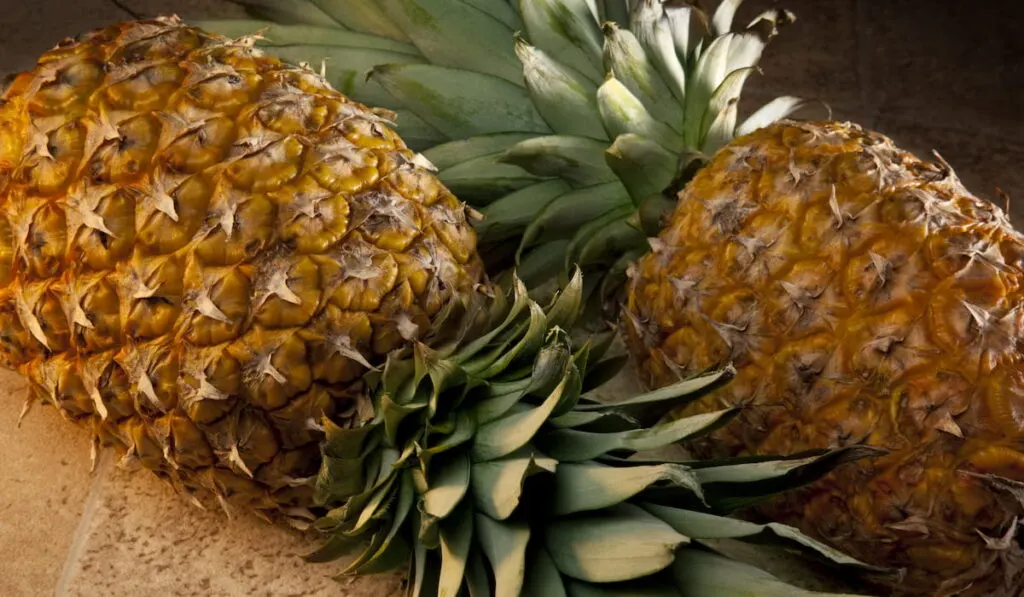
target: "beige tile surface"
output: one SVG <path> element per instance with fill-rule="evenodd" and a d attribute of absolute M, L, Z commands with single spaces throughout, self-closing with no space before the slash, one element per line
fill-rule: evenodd
<path fill-rule="evenodd" d="M 65 420 L 52 408 L 35 406 L 18 428 L 16 422 L 27 392 L 24 381 L 7 371 L 0 372 L 0 597 L 328 597 L 390 597 L 402 593 L 399 575 L 369 577 L 338 582 L 332 578 L 345 564 L 308 564 L 299 557 L 314 545 L 296 532 L 272 526 L 242 512 L 228 519 L 223 512 L 202 512 L 145 469 L 126 471 L 116 467 L 114 453 L 103 451 L 96 472 L 90 473 L 90 438 L 86 431 Z"/>
<path fill-rule="evenodd" d="M 54 409 L 37 407 L 26 416 L 21 427 L 15 427 L 26 395 L 25 383 L 13 373 L 0 370 L 0 595 L 7 597 L 33 597 L 39 595 L 52 595 L 71 544 L 93 480 L 89 473 L 90 440 L 86 432 L 63 420 Z"/>
<path fill-rule="evenodd" d="M 169 486 L 145 470 L 125 471 L 109 463 L 113 454 L 107 454 L 102 465 L 105 475 L 91 498 L 97 503 L 90 519 L 83 524 L 81 541 L 69 561 L 58 597 L 202 596 L 223 597 L 389 597 L 400 593 L 400 578 L 396 575 L 360 578 L 339 583 L 330 577 L 343 567 L 339 564 L 309 564 L 299 557 L 313 546 L 297 534 L 240 513 L 228 519 L 223 512 L 206 512 L 188 503 Z"/>

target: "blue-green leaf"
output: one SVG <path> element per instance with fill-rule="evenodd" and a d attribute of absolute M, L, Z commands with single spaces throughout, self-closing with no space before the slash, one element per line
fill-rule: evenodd
<path fill-rule="evenodd" d="M 444 465 L 433 466 L 430 475 L 429 489 L 423 497 L 425 513 L 440 519 L 447 517 L 463 498 L 469 488 L 471 467 L 469 457 L 461 452 L 445 459 Z M 432 462 L 437 463 L 438 458 L 434 458 Z"/>
<path fill-rule="evenodd" d="M 472 486 L 475 503 L 479 510 L 496 520 L 505 520 L 510 516 L 518 505 L 525 480 L 529 476 L 543 471 L 554 472 L 558 462 L 539 454 L 527 447 L 502 459 L 472 464 Z"/>
<path fill-rule="evenodd" d="M 684 115 L 684 133 L 687 144 L 691 147 L 698 147 L 701 135 L 703 119 L 712 95 L 726 75 L 729 62 L 729 46 L 737 35 L 731 33 L 714 39 L 703 52 L 698 59 L 687 85 Z"/>
<path fill-rule="evenodd" d="M 593 584 L 570 580 L 566 583 L 567 597 L 680 597 L 681 593 L 675 587 L 661 583 L 653 586 L 649 579 L 641 579 L 633 583 L 616 583 L 612 585 Z"/>
<path fill-rule="evenodd" d="M 397 535 L 402 529 L 406 519 L 412 509 L 415 493 L 410 475 L 406 472 L 399 483 L 398 495 L 391 511 L 392 518 L 389 529 L 382 543 L 373 553 L 368 560 L 359 565 L 350 565 L 344 573 L 354 572 L 365 574 L 380 572 L 396 567 L 405 561 L 408 555 L 408 544 Z"/>
<path fill-rule="evenodd" d="M 598 216 L 623 205 L 631 205 L 631 200 L 620 182 L 612 182 L 593 187 L 575 190 L 561 196 L 549 203 L 524 232 L 522 242 L 523 248 L 549 241 L 571 238 L 581 226 Z"/>
<path fill-rule="evenodd" d="M 520 133 L 496 133 L 454 140 L 431 148 L 422 153 L 440 172 L 445 170 L 476 159 L 501 154 L 518 143 L 535 137 L 537 135 Z"/>
<path fill-rule="evenodd" d="M 652 427 L 613 433 L 595 433 L 569 429 L 559 429 L 543 435 L 538 441 L 538 445 L 546 453 L 562 462 L 575 462 L 587 460 L 615 451 L 629 451 L 633 452 L 652 450 L 709 432 L 723 425 L 738 414 L 738 409 L 726 409 L 659 424 Z"/>
<path fill-rule="evenodd" d="M 309 0 L 235 0 L 245 8 L 247 13 L 258 18 L 284 24 L 305 24 L 328 27 L 344 28 L 341 24 L 326 13 Z"/>
<path fill-rule="evenodd" d="M 526 90 L 503 79 L 489 75 L 432 65 L 406 64 L 379 66 L 373 70 L 370 81 L 375 81 L 403 105 L 450 138 L 456 139 L 491 133 L 510 132 L 527 132 L 546 134 L 552 131 L 533 105 Z"/>
<path fill-rule="evenodd" d="M 707 551 L 695 549 L 682 549 L 677 553 L 672 572 L 684 597 L 706 597 L 712 595 L 755 595 L 759 597 L 856 597 L 848 594 L 843 595 L 808 591 L 788 584 L 766 572 L 752 566 Z"/>
<path fill-rule="evenodd" d="M 595 101 L 596 84 L 586 76 L 540 49 L 516 37 L 514 50 L 522 63 L 522 73 L 532 101 L 551 128 L 561 134 L 607 139 Z"/>
<path fill-rule="evenodd" d="M 722 0 L 714 12 L 712 19 L 712 34 L 716 36 L 720 36 L 731 31 L 734 16 L 739 6 L 742 4 L 743 0 Z"/>
<path fill-rule="evenodd" d="M 464 162 L 439 172 L 438 177 L 450 191 L 463 200 L 475 205 L 488 204 L 507 194 L 537 183 L 544 180 L 514 164 L 505 163 L 501 161 L 502 154 L 493 154 Z"/>
<path fill-rule="evenodd" d="M 475 519 L 478 539 L 483 551 L 491 564 L 495 579 L 495 597 L 521 597 L 524 580 L 526 561 L 526 550 L 530 535 L 530 527 L 524 524 L 516 524 L 496 521 L 483 514 L 477 514 Z"/>
<path fill-rule="evenodd" d="M 566 267 L 583 267 L 605 263 L 609 264 L 625 250 L 631 247 L 646 245 L 646 238 L 644 234 L 629 224 L 628 219 L 635 211 L 632 205 L 627 205 L 615 209 L 588 223 L 579 229 L 573 238 L 566 253 Z"/>
<path fill-rule="evenodd" d="M 470 597 L 493 597 L 489 575 L 486 568 L 485 559 L 479 549 L 471 549 L 470 551 L 465 575 L 466 585 Z"/>
<path fill-rule="evenodd" d="M 631 31 L 623 30 L 612 24 L 605 24 L 604 64 L 606 70 L 610 72 L 638 98 L 654 117 L 681 133 L 683 129 L 683 110 L 660 74 L 648 58 L 643 48 Z"/>
<path fill-rule="evenodd" d="M 472 455 L 474 462 L 482 462 L 503 457 L 526 445 L 536 434 L 558 404 L 567 388 L 567 381 L 563 380 L 539 406 L 506 416 L 481 426 L 474 440 Z"/>
<path fill-rule="evenodd" d="M 597 93 L 597 99 L 602 121 L 606 130 L 611 138 L 630 133 L 650 139 L 670 151 L 681 152 L 684 146 L 683 138 L 670 127 L 652 116 L 640 100 L 634 96 L 630 90 L 614 77 L 609 77 L 599 89 Z"/>
<path fill-rule="evenodd" d="M 473 6 L 483 11 L 507 25 L 511 31 L 516 31 L 521 30 L 523 26 L 513 2 L 509 0 L 458 0 Z"/>
<path fill-rule="evenodd" d="M 532 549 L 529 558 L 524 586 L 523 595 L 550 597 L 567 597 L 563 580 L 549 553 L 542 545 Z"/>
<path fill-rule="evenodd" d="M 501 157 L 501 161 L 514 164 L 539 177 L 557 177 L 567 182 L 575 188 L 585 188 L 616 180 L 616 175 L 609 167 L 603 155 L 608 143 L 578 136 L 553 135 L 536 137 L 523 141 L 508 149 Z"/>
<path fill-rule="evenodd" d="M 395 114 L 394 129 L 410 149 L 414 151 L 421 151 L 447 141 L 448 138 L 435 128 L 424 121 L 413 113 L 401 108 L 392 109 Z"/>
<path fill-rule="evenodd" d="M 643 508 L 671 526 L 677 531 L 694 539 L 754 539 L 762 535 L 771 536 L 775 543 L 780 543 L 819 555 L 839 564 L 864 568 L 870 568 L 858 560 L 804 534 L 794 527 L 778 523 L 759 524 L 738 519 L 684 509 L 652 504 L 642 504 Z"/>
<path fill-rule="evenodd" d="M 733 378 L 735 371 L 731 366 L 700 375 L 620 401 L 594 404 L 580 405 L 576 410 L 582 412 L 611 412 L 623 414 L 639 421 L 644 425 L 652 424 L 662 417 L 670 408 L 677 408 L 694 401 Z"/>
<path fill-rule="evenodd" d="M 624 502 L 656 484 L 663 483 L 690 491 L 699 497 L 702 495 L 700 485 L 693 471 L 682 465 L 670 464 L 624 467 L 614 467 L 593 463 L 561 463 L 555 472 L 555 483 L 552 507 L 553 514 L 564 515 L 605 508 Z"/>
<path fill-rule="evenodd" d="M 638 205 L 652 195 L 660 193 L 669 187 L 677 172 L 678 156 L 658 143 L 640 135 L 630 133 L 616 137 L 614 143 L 606 151 L 606 161 L 628 191 L 634 205 Z"/>
<path fill-rule="evenodd" d="M 569 191 L 570 187 L 562 180 L 549 180 L 528 186 L 504 196 L 481 209 L 484 219 L 476 225 L 477 234 L 482 241 L 499 241 L 517 236 L 533 221 L 534 217 L 556 198 Z"/>
<path fill-rule="evenodd" d="M 264 39 L 259 39 L 259 45 L 265 48 L 296 45 L 305 46 L 333 46 L 369 50 L 381 50 L 420 56 L 419 50 L 412 44 L 394 39 L 331 27 L 318 26 L 305 24 L 292 25 L 253 19 L 196 20 L 196 26 L 208 31 L 232 38 L 238 38 L 259 33 Z"/>
<path fill-rule="evenodd" d="M 530 41 L 535 46 L 591 79 L 595 83 L 600 81 L 603 75 L 601 68 L 601 58 L 602 36 L 597 23 L 584 0 L 516 0 Z"/>
<path fill-rule="evenodd" d="M 540 244 L 517 256 L 517 273 L 521 279 L 535 289 L 541 285 L 557 280 L 559 275 L 564 272 L 564 256 L 569 243 L 568 239 L 556 240 Z"/>
<path fill-rule="evenodd" d="M 742 136 L 769 125 L 790 115 L 806 105 L 807 101 L 801 98 L 790 96 L 782 96 L 775 99 L 761 107 L 745 120 L 736 130 L 736 136 Z"/>
<path fill-rule="evenodd" d="M 456 510 L 449 519 L 442 524 L 440 533 L 441 567 L 437 591 L 438 597 L 457 597 L 464 581 L 465 573 L 470 550 L 472 543 L 474 519 L 472 508 L 465 505 Z"/>
<path fill-rule="evenodd" d="M 340 47 L 336 46 L 292 45 L 273 48 L 274 55 L 284 61 L 295 64 L 306 62 L 318 68 L 322 60 L 326 60 L 326 72 L 328 81 L 335 89 L 357 101 L 373 106 L 388 107 L 396 106 L 395 99 L 372 80 L 367 81 L 367 75 L 377 66 L 383 64 L 407 64 L 422 63 L 425 59 L 421 56 L 384 50 Z"/>
<path fill-rule="evenodd" d="M 686 71 L 677 54 L 670 24 L 665 14 L 665 5 L 661 2 L 640 1 L 634 6 L 631 16 L 631 30 L 645 51 L 648 57 L 657 69 L 677 100 L 681 103 L 687 100 L 687 82 Z"/>
<path fill-rule="evenodd" d="M 384 13 L 377 0 L 312 0 L 316 5 L 333 19 L 347 28 L 356 31 L 375 36 L 405 41 L 409 39 L 397 25 Z"/>
<path fill-rule="evenodd" d="M 433 64 L 494 75 L 517 85 L 522 85 L 522 71 L 513 51 L 511 38 L 512 30 L 505 24 L 485 12 L 465 3 L 451 0 L 376 0 L 382 3 L 388 14 L 420 51 Z"/>
<path fill-rule="evenodd" d="M 742 88 L 747 78 L 753 71 L 755 67 L 744 67 L 736 70 L 728 74 L 712 95 L 707 108 L 702 126 L 703 130 L 703 135 L 700 146 L 706 154 L 711 155 L 719 148 L 731 140 L 736 128 L 737 106 Z"/>
<path fill-rule="evenodd" d="M 672 565 L 678 547 L 688 542 L 688 538 L 675 531 L 667 524 L 636 506 L 622 504 L 614 508 L 590 515 L 558 519 L 549 526 L 546 533 L 545 544 L 557 568 L 565 575 L 580 580 L 599 583 L 626 581 L 651 575 Z M 704 593 L 705 597 L 716 593 Z"/>

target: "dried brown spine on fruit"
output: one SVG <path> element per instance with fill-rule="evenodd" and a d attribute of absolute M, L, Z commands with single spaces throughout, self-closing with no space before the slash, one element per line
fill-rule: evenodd
<path fill-rule="evenodd" d="M 65 42 L 42 57 L 34 71 L 14 77 L 0 104 L 0 358 L 31 380 L 36 397 L 59 407 L 63 415 L 92 427 L 101 443 L 113 445 L 184 489 L 272 512 L 311 504 L 311 479 L 319 465 L 320 419 L 327 414 L 343 424 L 368 416 L 358 388 L 361 374 L 380 363 L 389 350 L 431 333 L 432 318 L 464 298 L 483 277 L 465 208 L 389 127 L 388 113 L 353 103 L 309 69 L 287 66 L 253 48 L 253 38 L 232 40 L 196 30 L 171 17 L 110 26 Z"/>

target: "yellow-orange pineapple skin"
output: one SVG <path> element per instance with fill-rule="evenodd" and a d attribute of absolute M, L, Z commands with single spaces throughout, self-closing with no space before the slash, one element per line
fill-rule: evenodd
<path fill-rule="evenodd" d="M 39 398 L 58 407 L 69 418 L 92 427 L 104 444 L 112 444 L 185 490 L 226 499 L 266 512 L 310 504 L 312 478 L 318 470 L 322 415 L 342 423 L 365 416 L 352 386 L 389 351 L 427 335 L 432 318 L 465 297 L 483 277 L 465 208 L 387 126 L 382 114 L 348 100 L 309 69 L 287 66 L 252 49 L 252 40 L 228 40 L 188 27 L 174 17 L 115 25 L 64 42 L 43 56 L 34 70 L 15 77 L 0 99 L 0 361 L 28 377 Z"/>
<path fill-rule="evenodd" d="M 701 455 L 792 453 L 857 443 L 885 447 L 888 455 L 842 468 L 823 481 L 772 504 L 766 511 L 871 562 L 908 568 L 902 591 L 923 595 L 1018 595 L 1024 588 L 1022 551 L 1012 532 L 1023 510 L 1011 491 L 997 490 L 985 474 L 1006 478 L 1005 484 L 1024 482 L 1024 241 L 1001 210 L 970 195 L 947 165 L 926 163 L 897 148 L 890 139 L 847 123 L 783 123 L 740 137 L 720 151 L 679 196 L 678 207 L 648 254 L 632 267 L 624 322 L 628 341 L 645 383 L 662 386 L 690 373 L 731 362 L 739 369 L 736 380 L 689 408 L 691 413 L 744 404 L 738 419 L 700 444 Z"/>

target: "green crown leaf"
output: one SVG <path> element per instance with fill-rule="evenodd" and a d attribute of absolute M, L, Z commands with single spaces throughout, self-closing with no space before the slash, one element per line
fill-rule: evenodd
<path fill-rule="evenodd" d="M 729 382 L 734 373 L 730 368 L 709 372 L 666 388 L 614 402 L 599 401 L 583 390 L 590 376 L 622 362 L 607 354 L 607 343 L 596 337 L 577 348 L 566 331 L 583 308 L 584 281 L 578 271 L 545 307 L 538 304 L 514 278 L 509 297 L 478 295 L 464 317 L 462 339 L 439 348 L 420 347 L 392 354 L 385 372 L 371 389 L 375 416 L 360 426 L 345 430 L 328 419 L 317 493 L 328 511 L 314 526 L 326 535 L 323 546 L 308 558 L 320 562 L 357 552 L 344 574 L 376 573 L 411 562 L 412 595 L 485 595 L 489 596 L 623 594 L 644 586 L 671 595 L 696 595 L 699 587 L 722 586 L 727 596 L 757 587 L 745 579 L 807 595 L 775 578 L 712 554 L 714 540 L 744 540 L 785 545 L 833 565 L 864 571 L 876 571 L 781 524 L 760 525 L 721 516 L 737 507 L 744 507 L 822 476 L 847 460 L 875 455 L 877 450 L 853 448 L 791 458 L 694 462 L 636 458 L 686 439 L 706 434 L 736 414 L 734 409 L 674 420 L 663 419 L 666 413 Z M 703 564 L 738 571 L 736 578 L 721 579 L 687 566 Z"/>

